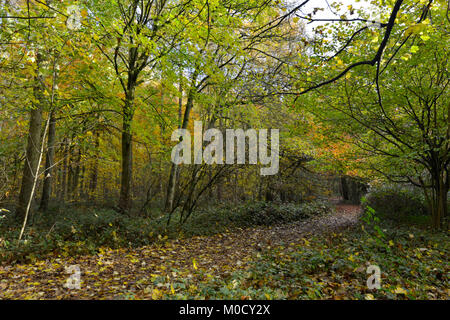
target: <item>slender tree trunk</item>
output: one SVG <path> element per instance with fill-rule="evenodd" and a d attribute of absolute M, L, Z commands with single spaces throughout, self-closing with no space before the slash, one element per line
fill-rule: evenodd
<path fill-rule="evenodd" d="M 177 178 L 178 166 L 172 163 L 169 178 L 167 193 L 165 204 L 165 211 L 168 212 L 172 211 L 175 194 L 176 182 Z"/>
<path fill-rule="evenodd" d="M 50 114 L 50 119 L 48 135 L 46 159 L 44 177 L 44 182 L 42 196 L 40 204 L 40 210 L 45 211 L 48 209 L 49 201 L 51 195 L 52 189 L 53 176 L 54 168 L 53 170 L 55 151 L 56 126 L 56 122 L 53 110 Z"/>
<path fill-rule="evenodd" d="M 78 192 L 80 173 L 80 167 L 81 157 L 82 151 L 80 146 L 78 150 L 75 160 L 73 174 L 72 184 L 71 189 L 71 198 L 74 199 L 78 198 Z"/>
<path fill-rule="evenodd" d="M 217 185 L 216 189 L 216 193 L 217 201 L 220 203 L 222 200 L 222 184 L 221 182 L 223 181 L 219 181 L 219 183 Z"/>
<path fill-rule="evenodd" d="M 53 192 L 58 200 L 58 202 L 61 196 L 62 177 L 62 169 L 63 168 L 59 167 L 57 169 L 57 186 Z"/>
<path fill-rule="evenodd" d="M 445 176 L 445 182 L 443 183 L 444 189 L 443 187 L 443 192 L 441 193 L 443 208 L 443 218 L 449 217 L 448 216 L 448 195 L 450 184 L 449 177 L 449 173 L 446 169 Z"/>
<path fill-rule="evenodd" d="M 258 182 L 258 194 L 257 199 L 258 201 L 262 201 L 263 197 L 263 186 L 264 182 L 262 178 L 263 177 L 259 175 Z"/>
<path fill-rule="evenodd" d="M 72 138 L 69 143 L 67 158 L 68 160 L 68 168 L 67 177 L 66 190 L 66 194 L 68 201 L 72 200 L 72 190 L 73 186 L 74 170 L 73 163 L 74 165 L 74 145 L 73 141 L 74 137 L 73 135 Z"/>
<path fill-rule="evenodd" d="M 62 179 L 61 188 L 60 201 L 63 202 L 65 201 L 67 193 L 68 178 L 69 162 L 69 143 L 67 139 L 64 139 L 64 147 L 63 160 Z"/>
<path fill-rule="evenodd" d="M 44 151 L 45 140 L 49 125 L 50 121 L 50 117 L 49 117 L 46 122 L 46 126 L 45 127 L 41 145 L 41 149 L 39 150 L 39 154 L 38 159 L 36 165 L 35 173 L 33 178 L 31 192 L 29 198 L 27 202 L 26 208 L 24 213 L 22 227 L 18 238 L 19 242 L 22 238 L 27 223 L 31 208 L 31 206 L 39 177 L 39 169 L 41 164 L 42 158 Z"/>
<path fill-rule="evenodd" d="M 85 193 L 86 189 L 85 174 L 86 176 L 86 168 L 84 164 L 81 167 L 80 173 L 79 184 L 79 192 L 80 198 L 82 198 L 84 199 L 86 195 Z"/>
<path fill-rule="evenodd" d="M 90 196 L 93 200 L 94 194 L 97 187 L 98 175 L 98 167 L 99 147 L 99 133 L 97 130 L 95 133 L 95 149 L 96 155 L 95 157 L 91 175 L 90 188 Z"/>
<path fill-rule="evenodd" d="M 171 212 L 173 208 L 173 204 L 175 196 L 176 187 L 180 169 L 178 164 L 171 163 L 171 168 L 170 172 L 165 204 L 165 212 Z M 188 125 L 189 121 L 190 113 L 193 107 L 194 90 L 196 89 L 193 84 L 195 83 L 196 79 L 196 74 L 194 76 L 188 96 L 185 110 L 183 120 L 181 124 L 181 129 L 186 129 Z M 179 110 L 181 109 L 179 106 Z M 178 114 L 181 115 L 181 113 Z"/>

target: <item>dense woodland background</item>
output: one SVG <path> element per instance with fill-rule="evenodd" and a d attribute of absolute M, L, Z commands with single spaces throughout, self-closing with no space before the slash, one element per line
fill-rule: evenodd
<path fill-rule="evenodd" d="M 447 231 L 450 147 L 449 52 L 449 1 L 440 0 L 383 0 L 360 2 L 244 0 L 98 0 L 68 1 L 46 0 L 1 0 L 0 9 L 0 258 L 6 263 L 35 261 L 50 253 L 93 253 L 105 246 L 117 248 L 146 245 L 171 237 L 215 234 L 233 226 L 240 228 L 291 222 L 331 211 L 338 199 L 348 204 L 361 205 L 373 223 L 379 222 L 375 215 L 406 224 L 410 222 Z M 193 132 L 194 120 L 203 122 L 203 128 L 232 129 L 280 129 L 280 169 L 277 175 L 261 177 L 259 165 L 174 165 L 169 158 L 176 141 L 171 141 L 172 132 L 179 127 Z"/>

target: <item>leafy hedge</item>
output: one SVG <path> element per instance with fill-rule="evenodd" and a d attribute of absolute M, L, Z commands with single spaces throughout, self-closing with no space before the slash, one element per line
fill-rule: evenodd
<path fill-rule="evenodd" d="M 428 216 L 430 213 L 423 193 L 417 189 L 408 189 L 397 186 L 385 186 L 380 188 L 376 188 L 370 191 L 363 202 L 363 205 L 371 207 L 379 214 L 385 217 L 396 219 L 401 219 L 410 216 Z"/>

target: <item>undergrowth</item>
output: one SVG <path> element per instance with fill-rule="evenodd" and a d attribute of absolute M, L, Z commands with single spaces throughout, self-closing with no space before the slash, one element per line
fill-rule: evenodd
<path fill-rule="evenodd" d="M 4 213 L 0 221 L 0 263 L 22 263 L 31 262 L 43 258 L 47 255 L 71 255 L 94 254 L 102 247 L 116 248 L 144 246 L 163 239 L 215 234 L 236 228 L 242 228 L 261 225 L 271 225 L 296 221 L 315 215 L 330 212 L 331 208 L 323 202 L 317 201 L 300 204 L 288 203 L 283 204 L 259 202 L 246 203 L 238 206 L 223 206 L 219 208 L 211 207 L 197 211 L 183 224 L 178 223 L 180 215 L 175 211 L 171 224 L 167 225 L 167 216 L 160 213 L 153 217 L 127 216 L 110 209 L 81 209 L 71 208 L 64 212 L 48 211 L 33 219 L 27 228 L 23 240 L 17 241 L 21 225 L 15 221 L 10 213 Z"/>

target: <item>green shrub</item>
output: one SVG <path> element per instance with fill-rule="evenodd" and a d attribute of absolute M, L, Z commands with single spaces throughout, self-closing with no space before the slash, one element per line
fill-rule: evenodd
<path fill-rule="evenodd" d="M 379 215 L 397 220 L 413 216 L 429 216 L 429 210 L 424 195 L 420 189 L 408 189 L 397 186 L 385 186 L 380 188 L 376 188 L 370 191 L 365 198 L 363 206 L 368 206 L 374 209 Z"/>
<path fill-rule="evenodd" d="M 0 220 L 0 261 L 15 262 L 24 262 L 38 258 L 42 258 L 49 253 L 69 255 L 93 254 L 101 247 L 108 247 L 115 248 L 147 245 L 155 240 L 153 233 L 157 228 L 147 219 L 140 217 L 131 217 L 120 214 L 112 210 L 80 210 L 72 209 L 60 214 L 48 212 L 36 219 L 27 226 L 23 241 L 17 241 L 21 225 L 13 219 L 4 218 Z"/>
<path fill-rule="evenodd" d="M 270 202 L 251 202 L 232 207 L 226 206 L 220 209 L 214 208 L 200 212 L 191 219 L 187 224 L 188 228 L 195 225 L 205 228 L 216 225 L 240 228 L 255 226 L 266 226 L 287 223 L 301 220 L 314 215 L 324 214 L 330 212 L 331 208 L 327 203 L 318 201 L 308 202 L 299 204 L 295 203 L 281 203 L 281 204 Z"/>

